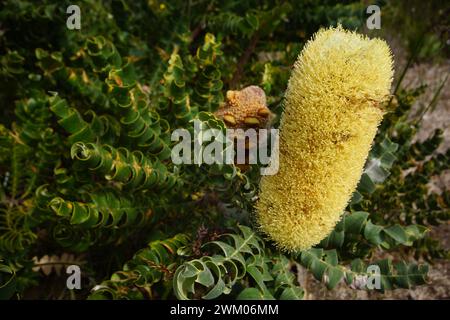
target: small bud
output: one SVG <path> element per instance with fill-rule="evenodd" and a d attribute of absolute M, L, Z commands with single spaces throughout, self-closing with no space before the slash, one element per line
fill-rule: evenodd
<path fill-rule="evenodd" d="M 262 116 L 263 117 L 268 117 L 270 114 L 270 110 L 266 108 L 260 108 L 258 111 L 258 115 Z"/>
<path fill-rule="evenodd" d="M 236 125 L 236 118 L 235 120 L 234 116 L 228 114 L 223 116 L 223 120 L 229 125 Z"/>
<path fill-rule="evenodd" d="M 252 126 L 259 126 L 260 122 L 257 118 L 253 117 L 247 117 L 244 119 L 244 123 L 247 125 Z"/>

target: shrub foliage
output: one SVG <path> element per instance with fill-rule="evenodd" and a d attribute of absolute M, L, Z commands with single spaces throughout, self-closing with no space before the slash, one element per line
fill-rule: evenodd
<path fill-rule="evenodd" d="M 449 194 L 429 194 L 426 185 L 431 177 L 440 174 L 450 154 L 435 154 L 443 133 L 437 132 L 422 144 L 412 140 L 420 122 L 407 122 L 407 113 L 422 89 L 395 92 L 395 110 L 388 114 L 379 131 L 363 176 L 342 220 L 321 244 L 309 250 L 287 254 L 279 251 L 254 229 L 253 212 L 258 189 L 259 169 L 256 165 L 245 171 L 233 165 L 175 165 L 170 161 L 171 131 L 177 128 L 192 129 L 192 120 L 200 119 L 203 128 L 225 129 L 224 123 L 212 115 L 223 101 L 226 91 L 254 84 L 265 89 L 271 111 L 280 114 L 290 68 L 306 40 L 320 27 L 339 24 L 351 29 L 360 28 L 365 11 L 360 2 L 320 1 L 303 0 L 291 3 L 276 0 L 254 1 L 151 1 L 81 0 L 82 30 L 69 30 L 66 26 L 68 1 L 5 0 L 0 5 L 0 278 L 0 299 L 33 297 L 33 288 L 49 283 L 55 290 L 39 290 L 38 298 L 141 299 L 212 299 L 221 297 L 243 299 L 302 299 L 305 293 L 298 279 L 298 272 L 303 266 L 330 289 L 341 283 L 356 287 L 359 279 L 367 279 L 367 265 L 376 264 L 381 270 L 381 291 L 399 287 L 406 288 L 425 283 L 428 267 L 406 260 L 377 259 L 382 252 L 410 252 L 430 260 L 447 255 L 429 235 L 430 226 L 449 219 Z M 68 253 L 82 261 L 83 285 L 81 290 L 70 291 L 65 288 L 65 279 L 42 271 L 42 256 L 53 256 L 53 264 L 66 265 L 74 263 L 62 257 Z M 415 168 L 412 173 L 404 176 L 404 170 Z"/>

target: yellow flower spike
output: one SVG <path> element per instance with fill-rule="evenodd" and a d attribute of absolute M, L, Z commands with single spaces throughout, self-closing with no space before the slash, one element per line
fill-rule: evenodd
<path fill-rule="evenodd" d="M 359 180 L 374 137 L 384 113 L 381 105 L 388 97 L 393 75 L 391 51 L 388 46 L 382 39 L 372 39 L 338 27 L 321 30 L 307 43 L 294 66 L 285 97 L 285 107 L 280 126 L 280 139 L 279 172 L 275 175 L 262 177 L 260 188 L 260 197 L 256 205 L 258 222 L 261 230 L 283 250 L 294 251 L 307 249 L 317 244 L 329 234 L 339 220 Z"/>

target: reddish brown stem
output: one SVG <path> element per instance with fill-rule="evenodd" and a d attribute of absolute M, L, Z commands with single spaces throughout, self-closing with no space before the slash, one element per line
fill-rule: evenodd
<path fill-rule="evenodd" d="M 234 88 L 241 78 L 244 70 L 244 68 L 254 51 L 256 47 L 256 45 L 259 39 L 259 33 L 256 31 L 253 35 L 248 46 L 244 52 L 241 56 L 238 62 L 236 70 L 232 78 L 229 82 L 229 86 L 231 90 Z"/>

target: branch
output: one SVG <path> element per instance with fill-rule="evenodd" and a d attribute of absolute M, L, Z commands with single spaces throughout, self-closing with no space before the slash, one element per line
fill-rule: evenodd
<path fill-rule="evenodd" d="M 260 36 L 258 31 L 256 31 L 253 35 L 248 46 L 244 52 L 241 56 L 237 65 L 237 68 L 232 78 L 229 82 L 229 87 L 232 88 L 236 86 L 242 76 L 244 68 L 255 49 Z"/>

